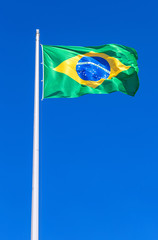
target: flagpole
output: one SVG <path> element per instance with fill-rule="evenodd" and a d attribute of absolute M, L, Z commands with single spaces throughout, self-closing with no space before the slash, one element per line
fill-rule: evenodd
<path fill-rule="evenodd" d="M 35 80 L 34 99 L 34 125 L 33 144 L 33 162 L 32 181 L 32 203 L 31 222 L 31 240 L 39 240 L 39 38 L 40 34 L 39 33 L 39 29 L 36 29 L 36 46 L 35 65 Z"/>

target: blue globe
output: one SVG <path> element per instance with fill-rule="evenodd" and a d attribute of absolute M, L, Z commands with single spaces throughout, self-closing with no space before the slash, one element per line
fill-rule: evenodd
<path fill-rule="evenodd" d="M 76 66 L 76 70 L 78 74 L 79 77 L 84 80 L 97 81 L 103 78 L 103 79 L 107 79 L 109 77 L 110 73 L 110 66 L 108 62 L 104 59 L 100 57 L 82 57 L 78 62 Z"/>

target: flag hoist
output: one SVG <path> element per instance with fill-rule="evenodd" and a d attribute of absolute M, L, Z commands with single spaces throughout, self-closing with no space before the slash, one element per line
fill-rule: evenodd
<path fill-rule="evenodd" d="M 32 203 L 31 222 L 31 240 L 38 240 L 39 238 L 39 38 L 40 34 L 38 28 L 36 31 L 36 44 L 35 63 L 35 81 L 34 100 L 34 126 L 33 145 L 33 162 L 32 181 Z"/>
<path fill-rule="evenodd" d="M 44 69 L 43 78 L 44 83 L 43 90 L 43 98 L 73 98 L 88 94 L 105 94 L 119 91 L 134 96 L 139 87 L 138 70 L 137 60 L 138 58 L 136 50 L 122 45 L 114 44 L 107 44 L 102 46 L 90 47 L 66 46 L 52 46 L 42 45 L 43 64 L 43 71 Z M 37 28 L 36 33 L 36 48 L 35 71 L 35 84 L 34 107 L 34 126 L 33 149 L 33 163 L 32 186 L 32 205 L 31 228 L 31 240 L 39 240 L 39 31 Z"/>

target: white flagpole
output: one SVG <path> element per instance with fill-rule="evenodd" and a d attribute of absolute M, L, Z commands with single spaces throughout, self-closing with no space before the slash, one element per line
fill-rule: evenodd
<path fill-rule="evenodd" d="M 34 100 L 34 126 L 33 145 L 33 163 L 32 182 L 32 203 L 31 222 L 31 240 L 39 240 L 39 34 L 39 29 L 36 29 L 36 47 L 35 66 L 35 81 Z"/>

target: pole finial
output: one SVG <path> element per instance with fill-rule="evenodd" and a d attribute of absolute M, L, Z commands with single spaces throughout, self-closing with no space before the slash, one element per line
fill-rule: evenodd
<path fill-rule="evenodd" d="M 36 29 L 36 34 L 39 34 L 39 29 Z"/>

